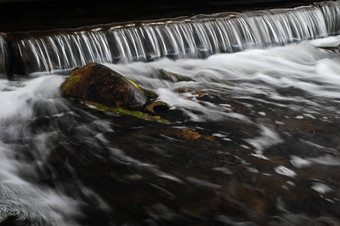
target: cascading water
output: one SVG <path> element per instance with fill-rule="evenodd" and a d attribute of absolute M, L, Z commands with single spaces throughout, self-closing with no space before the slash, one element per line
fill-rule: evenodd
<path fill-rule="evenodd" d="M 148 61 L 165 57 L 177 58 L 190 57 L 205 57 L 215 53 L 234 52 L 251 48 L 259 48 L 284 44 L 334 35 L 338 34 L 339 28 L 339 2 L 328 2 L 319 4 L 284 10 L 270 10 L 250 12 L 241 14 L 232 13 L 173 20 L 169 21 L 135 23 L 122 26 L 106 26 L 89 30 L 69 32 L 61 32 L 50 35 L 40 35 L 21 39 L 13 43 L 14 48 L 22 60 L 24 69 L 28 73 L 39 71 L 53 72 L 58 69 L 68 69 L 84 65 L 90 62 L 112 63 L 117 62 Z"/>
<path fill-rule="evenodd" d="M 0 78 L 4 76 L 6 73 L 6 58 L 8 54 L 7 51 L 7 44 L 5 40 L 1 35 L 0 33 Z"/>
<path fill-rule="evenodd" d="M 331 2 L 324 4 L 325 3 L 320 3 L 322 4 L 322 8 L 321 9 L 323 14 L 329 16 L 325 16 L 325 22 L 328 29 L 327 28 L 328 35 L 335 35 L 339 34 L 339 29 L 340 19 L 339 15 L 340 11 L 339 7 L 337 7 L 335 6 L 339 3 L 337 2 Z"/>
<path fill-rule="evenodd" d="M 20 61 L 29 76 L 14 76 L 12 81 L 0 76 L 0 225 L 40 226 L 107 225 L 276 225 L 340 225 L 340 116 L 340 57 L 338 52 L 340 44 L 339 2 L 324 2 L 316 5 L 291 9 L 277 9 L 236 14 L 217 14 L 212 17 L 202 16 L 163 22 L 145 22 L 80 31 L 53 31 L 39 35 L 35 33 L 0 35 L 0 64 L 3 69 L 8 59 Z M 169 124 L 95 110 L 87 106 L 67 100 L 60 94 L 60 87 L 67 77 L 62 70 L 80 66 L 92 61 L 100 62 L 159 95 L 157 100 L 169 103 L 170 111 L 160 117 L 170 120 Z M 187 78 L 181 80 L 171 79 L 163 74 Z M 15 51 L 9 58 L 8 51 Z"/>

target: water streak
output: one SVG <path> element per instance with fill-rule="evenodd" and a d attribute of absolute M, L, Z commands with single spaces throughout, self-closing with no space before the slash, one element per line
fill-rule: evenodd
<path fill-rule="evenodd" d="M 55 70 L 62 70 L 84 65 L 90 62 L 113 63 L 119 62 L 150 61 L 164 57 L 176 58 L 193 57 L 206 57 L 215 53 L 234 52 L 252 48 L 262 48 L 270 46 L 284 45 L 290 43 L 319 38 L 338 34 L 340 21 L 339 13 L 340 1 L 326 2 L 315 5 L 306 6 L 289 9 L 278 9 L 239 13 L 225 13 L 206 16 L 202 15 L 186 19 L 180 18 L 170 21 L 135 23 L 118 26 L 106 26 L 89 30 L 64 32 L 44 35 L 37 37 L 28 37 L 15 42 L 13 47 L 19 54 L 22 59 L 24 70 L 28 73 L 39 71 L 46 71 L 51 73 Z"/>
<path fill-rule="evenodd" d="M 5 40 L 0 33 L 0 78 L 3 77 L 3 76 L 6 72 L 6 67 L 5 69 L 6 63 L 7 48 L 7 44 Z"/>

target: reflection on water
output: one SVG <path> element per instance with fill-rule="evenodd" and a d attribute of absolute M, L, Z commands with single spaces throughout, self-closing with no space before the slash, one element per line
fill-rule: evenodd
<path fill-rule="evenodd" d="M 231 54 L 219 54 L 204 60 L 185 59 L 174 61 L 163 59 L 157 62 L 107 65 L 159 94 L 159 99 L 169 103 L 172 109 L 166 117 L 173 123 L 165 124 L 95 111 L 69 102 L 60 96 L 59 87 L 66 77 L 61 75 L 41 76 L 19 81 L 0 80 L 0 181 L 0 217 L 17 216 L 16 222 L 38 225 L 140 225 L 176 224 L 183 225 L 292 225 L 311 224 L 340 225 L 340 211 L 339 175 L 340 159 L 340 93 L 340 56 L 314 46 L 335 44 L 339 42 L 340 36 L 263 50 L 252 50 Z M 193 80 L 176 82 L 163 79 L 159 69 L 189 77 Z"/>

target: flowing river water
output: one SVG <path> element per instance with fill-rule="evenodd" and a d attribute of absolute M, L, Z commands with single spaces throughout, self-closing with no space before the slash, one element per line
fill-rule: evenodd
<path fill-rule="evenodd" d="M 263 36 L 265 29 L 249 30 L 253 37 L 239 36 L 241 45 L 220 43 L 220 37 L 210 38 L 217 31 L 212 24 L 173 25 L 182 31 L 183 38 L 173 42 L 159 41 L 158 44 L 168 43 L 168 47 L 157 46 L 154 41 L 168 36 L 152 33 L 164 29 L 161 24 L 137 29 L 150 32 L 144 37 L 153 43 L 153 51 L 143 55 L 149 60 L 138 58 L 139 45 L 132 46 L 133 36 L 114 40 L 126 40 L 120 44 L 120 61 L 94 51 L 103 50 L 105 41 L 92 33 L 81 33 L 94 38 L 85 45 L 88 51 L 82 58 L 80 49 L 75 61 L 75 48 L 68 48 L 66 40 L 76 40 L 72 34 L 43 37 L 39 39 L 18 41 L 16 46 L 23 51 L 22 58 L 31 60 L 23 63 L 30 75 L 8 80 L 3 76 L 0 80 L 0 215 L 2 222 L 14 221 L 13 225 L 340 225 L 340 54 L 322 47 L 340 46 L 340 36 L 329 36 L 337 33 L 335 21 L 339 21 L 338 15 L 333 14 L 332 19 L 319 22 L 311 30 L 312 21 L 305 18 L 321 18 L 317 11 L 298 18 L 301 11 L 295 9 L 292 16 L 297 23 L 306 24 L 307 34 L 303 28 L 275 37 L 275 31 Z M 60 86 L 67 77 L 64 70 L 83 65 L 88 61 L 99 61 L 158 94 L 158 99 L 168 103 L 172 110 L 165 116 L 171 123 L 162 123 L 97 111 L 69 101 L 61 96 Z M 190 37 L 183 37 L 194 26 L 201 29 L 200 46 Z M 186 76 L 188 81 L 166 80 L 163 72 Z M 47 39 L 55 51 L 53 57 L 43 46 Z M 6 58 L 4 40 L 0 39 L 2 59 Z M 124 28 L 120 34 L 132 34 L 134 29 Z M 284 25 L 284 13 L 274 19 Z M 204 59 L 191 55 L 204 52 Z M 95 54 L 112 58 L 90 58 Z M 209 44 L 217 42 L 221 44 L 214 47 Z M 228 51 L 228 46 L 232 46 L 236 51 Z M 91 47 L 92 41 L 99 44 Z M 293 38 L 299 33 L 300 39 Z M 163 57 L 171 55 L 171 59 Z"/>

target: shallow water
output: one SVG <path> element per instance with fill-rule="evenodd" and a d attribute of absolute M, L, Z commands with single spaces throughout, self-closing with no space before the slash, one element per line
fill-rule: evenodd
<path fill-rule="evenodd" d="M 164 117 L 173 123 L 166 124 L 91 110 L 85 106 L 69 102 L 61 96 L 59 89 L 66 76 L 57 74 L 47 75 L 36 73 L 28 78 L 15 81 L 0 80 L 0 195 L 0 217 L 16 216 L 15 221 L 27 225 L 156 225 L 161 224 L 200 225 L 340 225 L 340 219 L 340 113 L 340 55 L 316 47 L 340 44 L 340 36 L 272 48 L 248 50 L 230 54 L 218 54 L 205 59 L 184 59 L 178 60 L 162 59 L 156 62 L 106 65 L 159 94 L 159 99 L 168 103 L 172 110 Z M 161 77 L 160 69 L 190 77 L 193 81 L 172 82 Z"/>

